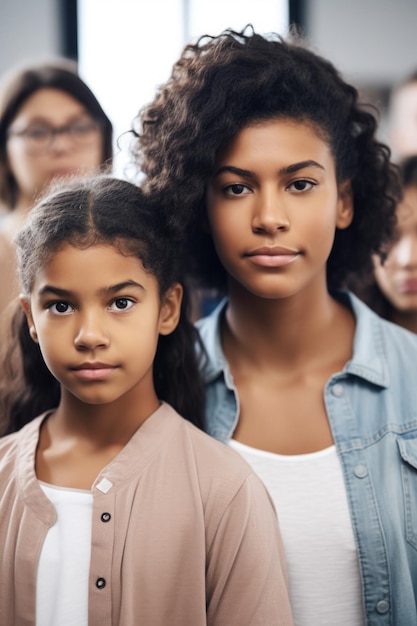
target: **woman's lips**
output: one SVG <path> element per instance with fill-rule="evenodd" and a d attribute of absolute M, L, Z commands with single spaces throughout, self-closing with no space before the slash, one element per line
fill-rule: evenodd
<path fill-rule="evenodd" d="M 261 247 L 263 248 L 256 249 L 244 255 L 254 264 L 263 267 L 282 267 L 291 263 L 297 259 L 300 253 L 298 251 L 280 247 Z"/>
<path fill-rule="evenodd" d="M 417 293 L 417 278 L 413 279 L 404 280 L 398 283 L 398 291 L 402 293 Z"/>

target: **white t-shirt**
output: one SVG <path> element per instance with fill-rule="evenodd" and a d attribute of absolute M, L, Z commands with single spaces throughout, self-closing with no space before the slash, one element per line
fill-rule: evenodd
<path fill-rule="evenodd" d="M 54 505 L 57 512 L 57 522 L 48 532 L 41 552 L 37 575 L 36 622 L 37 626 L 88 626 L 88 582 L 90 565 L 92 510 L 93 497 L 92 492 L 49 485 L 40 482 L 41 488 Z"/>
<path fill-rule="evenodd" d="M 335 446 L 313 453 L 289 456 L 276 454 L 252 448 L 231 439 L 230 446 L 239 452 L 253 468 L 265 484 L 276 507 L 288 565 L 290 596 L 295 626 L 360 626 L 365 625 L 359 566 L 341 467 Z"/>

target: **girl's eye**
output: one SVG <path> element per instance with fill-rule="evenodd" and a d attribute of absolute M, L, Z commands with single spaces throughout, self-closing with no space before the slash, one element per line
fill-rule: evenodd
<path fill-rule="evenodd" d="M 48 305 L 48 309 L 53 313 L 57 315 L 63 315 L 71 313 L 73 311 L 73 307 L 67 303 L 62 301 L 58 301 L 60 302 L 55 302 Z"/>
<path fill-rule="evenodd" d="M 124 297 L 120 297 L 118 298 L 112 302 L 109 308 L 114 311 L 118 311 L 127 310 L 131 308 L 135 303 L 129 298 Z"/>
<path fill-rule="evenodd" d="M 288 189 L 292 191 L 298 192 L 302 192 L 307 191 L 311 189 L 317 185 L 311 181 L 303 179 L 299 179 L 289 184 L 287 188 Z"/>
<path fill-rule="evenodd" d="M 234 196 L 245 195 L 251 193 L 251 191 L 246 185 L 239 183 L 234 183 L 236 184 L 228 185 L 224 190 L 226 194 L 227 195 Z"/>

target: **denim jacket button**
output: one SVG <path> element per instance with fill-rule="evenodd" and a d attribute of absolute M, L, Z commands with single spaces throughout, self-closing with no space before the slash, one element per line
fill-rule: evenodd
<path fill-rule="evenodd" d="M 335 397 L 339 397 L 343 396 L 344 392 L 344 388 L 342 384 L 338 383 L 336 383 L 332 388 L 332 393 Z"/>
<path fill-rule="evenodd" d="M 359 478 L 363 478 L 367 476 L 368 472 L 366 467 L 367 466 L 359 464 L 361 465 L 357 465 L 354 469 L 354 472 L 355 476 Z"/>
<path fill-rule="evenodd" d="M 378 602 L 376 606 L 376 611 L 381 614 L 384 614 L 388 612 L 389 610 L 389 602 L 385 600 L 382 600 Z"/>

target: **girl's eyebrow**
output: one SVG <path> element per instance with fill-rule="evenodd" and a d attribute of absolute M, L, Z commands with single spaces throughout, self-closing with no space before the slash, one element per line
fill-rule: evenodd
<path fill-rule="evenodd" d="M 141 284 L 133 280 L 128 280 L 123 282 L 109 287 L 102 290 L 104 292 L 111 293 L 115 293 L 122 290 L 126 288 L 138 288 L 141 290 L 145 291 L 145 287 Z"/>
<path fill-rule="evenodd" d="M 324 166 L 314 160 L 305 160 L 282 168 L 277 172 L 281 175 L 286 174 L 293 173 L 305 168 L 310 167 L 316 167 L 325 170 Z M 214 177 L 215 177 L 225 172 L 231 173 L 242 177 L 249 178 L 255 178 L 255 173 L 249 170 L 242 169 L 234 166 L 230 166 L 226 165 L 221 167 L 215 172 Z"/>
<path fill-rule="evenodd" d="M 113 294 L 123 290 L 127 288 L 137 288 L 144 291 L 145 287 L 141 284 L 132 280 L 128 280 L 105 288 L 99 291 L 105 294 Z M 58 297 L 67 298 L 71 297 L 74 294 L 71 291 L 56 287 L 52 285 L 45 285 L 39 290 L 38 295 L 40 296 L 49 295 L 53 295 Z"/>

